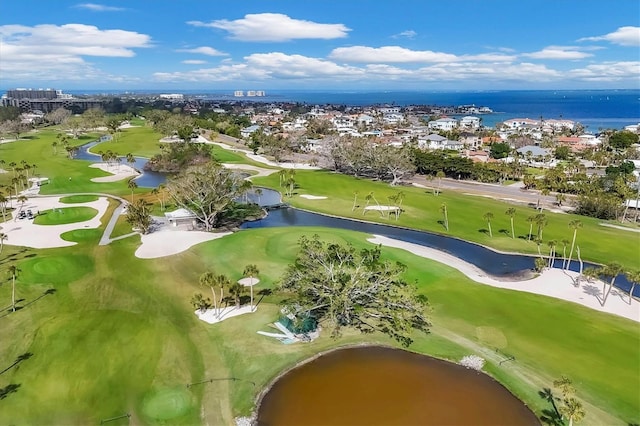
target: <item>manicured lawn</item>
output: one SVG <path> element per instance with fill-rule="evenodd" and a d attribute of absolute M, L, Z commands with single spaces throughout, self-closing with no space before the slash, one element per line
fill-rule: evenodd
<path fill-rule="evenodd" d="M 34 218 L 34 223 L 38 225 L 56 225 L 73 223 L 86 221 L 94 217 L 98 212 L 96 209 L 84 206 L 79 206 L 77 207 L 69 207 L 42 211 Z"/>
<path fill-rule="evenodd" d="M 298 237 L 318 233 L 321 237 L 366 247 L 363 234 L 320 228 L 252 229 L 197 246 L 186 253 L 155 260 L 139 260 L 132 255 L 140 240 L 136 236 L 104 246 L 86 243 L 78 248 L 21 251 L 6 245 L 0 271 L 6 277 L 7 257 L 21 268 L 17 283 L 20 311 L 1 317 L 0 340 L 7 343 L 0 352 L 0 366 L 10 366 L 22 353 L 34 354 L 0 377 L 2 386 L 17 384 L 21 386 L 3 401 L 0 423 L 88 424 L 129 412 L 141 423 L 199 424 L 201 411 L 209 424 L 229 424 L 234 415 L 249 413 L 254 396 L 277 374 L 297 361 L 337 345 L 358 342 L 394 343 L 379 335 L 362 336 L 349 331 L 337 342 L 325 335 L 312 344 L 285 345 L 255 333 L 278 316 L 277 294 L 261 299 L 258 314 L 237 317 L 213 327 L 197 320 L 188 302 L 193 292 L 209 293 L 198 285 L 198 276 L 208 268 L 238 280 L 246 263 L 255 263 L 261 271 L 255 299 L 260 300 L 260 290 L 271 289 L 295 254 Z M 470 353 L 481 353 L 489 361 L 488 369 L 537 411 L 548 408 L 536 392 L 563 373 L 573 379 L 581 399 L 600 408 L 590 411 L 592 423 L 637 422 L 640 341 L 636 323 L 544 297 L 496 289 L 474 283 L 448 267 L 410 255 L 404 251 L 383 249 L 384 256 L 408 264 L 408 280 L 415 280 L 432 302 L 433 334 L 417 337 L 412 350 L 454 360 Z M 495 349 L 516 357 L 516 361 L 499 368 Z M 236 381 L 221 380 L 185 388 L 186 384 L 209 379 L 240 378 Z M 10 301 L 10 286 L 0 286 L 0 300 Z M 20 330 L 20 339 L 15 338 L 15 330 Z M 578 352 L 582 362 L 574 362 Z M 617 356 L 611 363 L 612 350 Z"/>
<path fill-rule="evenodd" d="M 363 342 L 394 344 L 379 334 L 363 336 L 348 330 L 339 341 L 324 335 L 314 343 L 286 345 L 257 334 L 278 317 L 280 295 L 260 292 L 273 289 L 296 253 L 299 236 L 317 233 L 323 238 L 352 243 L 357 247 L 369 246 L 362 233 L 322 228 L 278 228 L 241 231 L 174 256 L 144 261 L 133 256 L 141 237 L 135 236 L 98 247 L 102 230 L 79 229 L 63 234 L 65 240 L 78 242 L 77 247 L 37 250 L 5 245 L 0 256 L 0 346 L 0 371 L 15 364 L 0 376 L 0 389 L 15 389 L 0 401 L 0 424 L 99 424 L 102 420 L 131 412 L 131 424 L 232 424 L 234 416 L 250 414 L 255 396 L 280 372 L 301 360 L 337 345 Z M 584 424 L 638 424 L 640 409 L 640 332 L 635 322 L 546 297 L 498 289 L 474 283 L 450 267 L 394 249 L 382 249 L 385 257 L 408 265 L 407 278 L 430 298 L 432 334 L 417 335 L 411 350 L 455 361 L 468 354 L 478 354 L 487 359 L 486 369 L 539 414 L 550 407 L 537 393 L 562 374 L 571 378 L 588 412 Z M 403 212 L 398 221 L 369 212 L 364 219 L 444 233 L 439 208 L 443 201 L 449 206 L 450 234 L 503 250 L 536 253 L 536 245 L 525 238 L 530 227 L 525 218 L 536 213 L 532 208 L 516 207 L 516 239 L 511 239 L 506 203 L 449 192 L 436 197 L 420 188 L 392 186 L 325 172 L 296 171 L 297 195 L 286 201 L 303 208 L 363 219 L 364 196 L 372 191 L 381 204 L 389 204 L 388 196 L 404 191 Z M 42 193 L 101 192 L 130 196 L 126 183 L 91 183 L 90 178 L 104 175 L 86 162 L 66 159 L 59 148 L 56 156 L 51 151 L 56 131 L 42 131 L 32 140 L 0 145 L 0 155 L 7 163 L 27 159 L 38 166 L 35 172 L 52 180 L 41 188 Z M 210 293 L 198 285 L 198 275 L 209 269 L 237 280 L 246 264 L 255 263 L 261 272 L 255 298 L 260 302 L 258 311 L 212 326 L 197 320 L 188 301 L 195 292 Z M 631 266 L 638 266 L 639 234 L 605 227 L 590 218 L 545 212 L 549 220 L 543 239 L 572 239 L 567 222 L 577 218 L 584 223 L 577 240 L 585 259 L 600 261 L 616 260 Z M 10 314 L 11 286 L 7 269 L 14 264 L 20 269 L 16 282 L 19 311 Z M 135 141 L 126 142 L 127 129 L 114 145 L 136 154 Z M 483 213 L 493 211 L 493 239 L 486 234 Z M 253 179 L 258 183 L 278 188 L 278 175 Z M 303 193 L 328 196 L 328 200 L 306 200 L 298 196 Z M 120 220 L 114 235 L 127 233 L 128 225 Z M 89 201 L 84 195 L 67 197 L 67 203 Z M 0 175 L 0 184 L 11 184 L 11 172 Z M 150 149 L 153 140 L 148 135 L 138 149 Z M 353 191 L 358 191 L 358 209 L 352 213 Z M 82 206 L 63 208 L 65 219 Z M 127 418 L 109 424 L 130 424 Z M 500 364 L 509 354 L 516 360 Z M 186 384 L 214 380 L 187 388 Z"/>
<path fill-rule="evenodd" d="M 92 202 L 98 200 L 98 196 L 96 195 L 92 195 L 86 194 L 88 195 L 75 195 L 63 197 L 61 197 L 59 201 L 62 203 L 72 204 L 77 203 L 83 203 Z"/>
<path fill-rule="evenodd" d="M 294 206 L 323 213 L 424 230 L 449 235 L 488 246 L 498 250 L 524 253 L 537 254 L 537 244 L 527 240 L 530 226 L 527 218 L 538 213 L 534 208 L 509 204 L 491 199 L 466 195 L 452 191 L 446 191 L 437 196 L 425 189 L 414 187 L 393 187 L 385 183 L 355 178 L 326 171 L 298 171 L 295 176 L 297 186 L 293 197 L 283 197 L 284 201 Z M 628 267 L 637 267 L 640 261 L 640 237 L 637 233 L 620 230 L 600 225 L 603 221 L 589 217 L 543 211 L 549 223 L 543 229 L 542 254 L 549 254 L 548 241 L 557 240 L 557 253 L 562 254 L 563 249 L 562 240 L 570 241 L 567 247 L 568 256 L 574 231 L 567 226 L 571 220 L 580 220 L 584 227 L 578 230 L 576 244 L 580 246 L 583 259 L 601 263 L 616 261 Z M 401 191 L 405 194 L 402 206 L 403 212 L 397 222 L 393 216 L 382 218 L 376 211 L 370 211 L 363 215 L 363 209 L 366 205 L 365 196 L 371 192 L 380 205 L 393 204 L 388 198 Z M 254 184 L 267 186 L 284 192 L 279 186 L 279 176 L 275 174 L 270 176 L 253 178 Z M 516 238 L 511 237 L 510 219 L 505 213 L 510 206 L 515 208 L 514 226 Z M 487 223 L 482 216 L 487 212 L 492 212 L 495 217 L 492 221 L 493 237 L 489 236 Z M 442 225 L 443 215 L 440 210 L 442 203 L 447 203 L 449 231 Z M 301 198 L 300 194 L 327 196 L 326 200 L 309 200 Z M 356 190 L 358 194 L 355 211 L 352 211 Z M 533 239 L 538 228 L 534 223 Z M 375 206 L 376 202 L 372 200 L 369 205 Z M 574 249 L 573 260 L 577 256 Z"/>
<path fill-rule="evenodd" d="M 92 152 L 96 153 L 100 151 L 106 152 L 111 151 L 119 155 L 123 156 L 129 153 L 139 156 L 149 158 L 160 152 L 159 146 L 162 135 L 156 132 L 151 127 L 143 126 L 123 129 L 119 131 L 116 137 L 110 141 L 102 142 L 91 149 Z"/>

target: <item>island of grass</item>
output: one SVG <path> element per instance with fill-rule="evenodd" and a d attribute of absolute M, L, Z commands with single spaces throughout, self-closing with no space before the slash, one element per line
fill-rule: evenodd
<path fill-rule="evenodd" d="M 58 225 L 82 222 L 89 220 L 96 216 L 98 212 L 96 209 L 84 206 L 79 206 L 75 207 L 68 207 L 51 209 L 39 212 L 34 219 L 34 224 L 41 225 Z"/>
<path fill-rule="evenodd" d="M 95 201 L 99 198 L 97 195 L 87 194 L 80 194 L 78 195 L 73 195 L 59 198 L 59 202 L 67 204 L 86 203 Z"/>

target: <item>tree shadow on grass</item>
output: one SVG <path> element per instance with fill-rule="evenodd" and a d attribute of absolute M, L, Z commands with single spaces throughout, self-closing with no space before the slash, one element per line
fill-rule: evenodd
<path fill-rule="evenodd" d="M 53 288 L 52 288 L 45 290 L 42 294 L 33 300 L 21 306 L 16 305 L 21 302 L 25 301 L 25 299 L 20 299 L 16 300 L 16 304 L 15 311 L 16 312 L 25 308 L 34 303 L 42 298 L 47 295 L 54 294 L 57 290 Z M 7 316 L 14 312 L 11 306 L 7 307 L 7 312 L 2 315 L 0 315 L 0 319 Z"/>
<path fill-rule="evenodd" d="M 17 392 L 21 385 L 19 384 L 10 384 L 3 388 L 0 388 L 0 400 L 4 399 L 9 395 Z"/>
<path fill-rule="evenodd" d="M 0 372 L 0 375 L 3 374 L 8 371 L 12 368 L 19 365 L 22 362 L 32 357 L 34 355 L 30 352 L 26 352 L 26 353 L 19 355 L 13 363 L 9 366 Z"/>
<path fill-rule="evenodd" d="M 489 231 L 487 229 L 481 228 L 483 229 L 478 229 L 478 232 L 481 233 L 486 234 L 484 235 L 489 235 Z"/>
<path fill-rule="evenodd" d="M 543 388 L 542 390 L 538 391 L 538 395 L 543 399 L 550 403 L 553 409 L 543 409 L 540 417 L 541 423 L 551 426 L 563 426 L 564 423 L 555 402 L 559 398 L 555 397 L 555 396 L 550 388 Z"/>
<path fill-rule="evenodd" d="M 261 296 L 255 304 L 255 306 L 258 306 L 261 302 L 265 296 L 269 296 L 274 293 L 273 292 L 271 289 L 262 289 L 256 294 Z"/>
<path fill-rule="evenodd" d="M 506 229 L 501 229 L 497 232 L 500 234 L 507 235 L 505 236 L 510 236 L 510 231 Z"/>

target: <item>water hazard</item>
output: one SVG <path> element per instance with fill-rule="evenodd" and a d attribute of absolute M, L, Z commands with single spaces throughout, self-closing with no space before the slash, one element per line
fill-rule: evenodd
<path fill-rule="evenodd" d="M 452 363 L 401 350 L 379 347 L 364 347 L 338 350 L 322 356 L 291 371 L 278 380 L 262 399 L 258 414 L 258 425 L 266 426 L 287 425 L 350 425 L 540 425 L 539 421 L 531 410 L 500 384 L 489 376 Z"/>

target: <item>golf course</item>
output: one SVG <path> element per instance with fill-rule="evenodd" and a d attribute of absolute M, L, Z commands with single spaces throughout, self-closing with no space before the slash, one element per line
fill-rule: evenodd
<path fill-rule="evenodd" d="M 60 235 L 73 246 L 36 249 L 16 244 L 6 230 L 16 222 L 8 216 L 0 225 L 6 234 L 0 257 L 0 424 L 84 425 L 89 424 L 232 425 L 237 417 L 251 417 L 258 396 L 280 373 L 317 354 L 340 346 L 371 344 L 400 347 L 398 343 L 381 333 L 363 334 L 347 328 L 338 339 L 323 333 L 314 341 L 288 344 L 257 334 L 279 318 L 282 296 L 275 287 L 298 253 L 300 238 L 318 235 L 322 240 L 352 244 L 356 249 L 373 248 L 367 233 L 319 227 L 284 227 L 240 230 L 173 255 L 145 260 L 134 256 L 143 239 L 120 217 L 111 236 L 125 236 L 100 246 L 101 237 L 121 199 L 144 199 L 153 204 L 153 215 L 161 215 L 160 198 L 148 188 L 128 186 L 128 181 L 94 182 L 90 179 L 109 175 L 84 161 L 69 158 L 65 151 L 52 145 L 59 130 L 48 128 L 24 135 L 22 140 L 0 144 L 0 184 L 15 194 L 14 172 L 9 164 L 33 163 L 32 174 L 50 179 L 39 188 L 39 195 L 60 195 L 61 208 L 40 211 L 32 224 L 47 227 L 78 222 L 78 228 Z M 543 424 L 559 425 L 569 421 L 556 418 L 549 393 L 561 398 L 553 381 L 568 376 L 586 413 L 584 424 L 630 425 L 640 423 L 640 330 L 638 322 L 559 299 L 480 284 L 453 267 L 397 248 L 382 247 L 382 258 L 406 265 L 405 279 L 429 299 L 430 334 L 416 333 L 408 350 L 454 362 L 469 354 L 485 358 L 484 371 L 500 382 L 535 413 Z M 576 240 L 583 261 L 605 264 L 615 261 L 625 268 L 640 267 L 640 233 L 615 228 L 598 219 L 544 210 L 543 229 L 527 218 L 539 212 L 528 206 L 448 191 L 435 196 L 432 190 L 413 186 L 396 186 L 320 170 L 295 170 L 295 190 L 282 201 L 303 210 L 443 234 L 505 252 L 548 255 L 547 241 L 555 240 L 562 255 L 562 240 Z M 207 270 L 239 281 L 247 264 L 257 265 L 260 283 L 253 288 L 258 310 L 210 325 L 199 320 L 190 301 L 195 292 L 210 295 L 198 278 Z M 117 137 L 92 149 L 148 157 L 158 153 L 160 135 L 147 126 L 124 128 Z M 212 144 L 213 156 L 221 162 L 270 168 L 236 152 Z M 99 212 L 81 204 L 95 202 L 101 193 L 112 196 L 97 228 L 80 226 Z M 255 185 L 284 192 L 277 168 L 271 175 L 250 178 Z M 366 205 L 390 205 L 401 201 L 402 211 L 398 216 L 363 210 Z M 98 138 L 96 133 L 68 140 L 77 147 Z M 542 248 L 530 238 L 531 230 L 544 236 Z M 447 204 L 447 227 L 443 226 L 442 204 Z M 492 212 L 491 231 L 487 232 L 486 212 Z M 16 296 L 15 312 L 11 304 L 14 284 Z M 571 228 L 568 223 L 580 220 L 580 228 Z M 168 201 L 167 211 L 177 208 Z M 248 291 L 241 300 L 248 304 Z"/>

